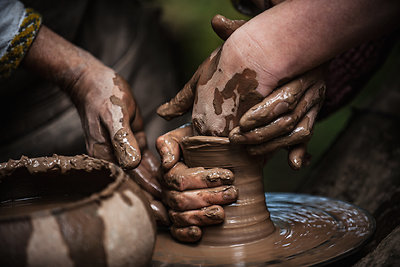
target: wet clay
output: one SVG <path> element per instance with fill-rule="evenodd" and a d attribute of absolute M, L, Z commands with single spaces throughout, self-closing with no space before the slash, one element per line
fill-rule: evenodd
<path fill-rule="evenodd" d="M 216 71 L 220 58 L 222 50 L 222 47 L 215 51 L 214 52 L 215 54 L 206 59 L 199 67 L 188 83 L 186 83 L 183 89 L 177 93 L 177 94 L 171 101 L 164 104 L 157 109 L 157 113 L 165 119 L 170 120 L 175 117 L 183 114 L 188 111 L 191 106 L 198 103 L 198 93 L 196 89 L 198 85 L 205 85 L 213 76 Z"/>
<path fill-rule="evenodd" d="M 256 90 L 258 86 L 258 82 L 256 78 L 257 75 L 255 71 L 247 68 L 240 73 L 236 73 L 226 84 L 222 90 L 219 88 L 214 88 L 213 92 L 213 104 L 214 114 L 218 116 L 218 120 L 225 120 L 225 127 L 221 129 L 208 128 L 206 122 L 201 120 L 201 116 L 197 116 L 193 118 L 193 122 L 194 128 L 198 134 L 202 135 L 219 136 L 227 136 L 232 129 L 239 125 L 239 121 L 243 114 L 256 104 L 263 100 L 262 95 L 258 92 Z M 228 104 L 229 107 L 224 107 L 224 103 L 228 101 L 233 103 L 233 105 Z M 217 72 L 222 72 L 222 70 L 218 68 Z M 195 109 L 197 105 L 195 101 Z M 199 103 L 200 106 L 203 103 Z"/>
<path fill-rule="evenodd" d="M 190 167 L 197 167 L 202 166 L 208 168 L 218 167 L 230 169 L 235 175 L 234 185 L 239 189 L 239 197 L 236 203 L 224 206 L 225 214 L 225 219 L 222 224 L 202 228 L 203 234 L 202 239 L 196 244 L 187 245 L 173 240 L 167 231 L 159 230 L 152 262 L 152 266 L 229 266 L 235 264 L 242 266 L 287 265 L 294 266 L 319 264 L 342 256 L 363 244 L 374 231 L 374 219 L 364 211 L 347 203 L 325 198 L 294 194 L 274 194 L 267 197 L 269 212 L 266 206 L 262 180 L 262 166 L 257 158 L 248 156 L 243 146 L 231 144 L 227 138 L 219 137 L 195 136 L 183 139 L 182 148 L 184 161 Z M 193 227 L 193 235 L 198 228 Z"/>
<path fill-rule="evenodd" d="M 225 215 L 225 220 L 222 225 L 212 226 L 203 228 L 203 237 L 199 244 L 212 245 L 230 245 L 241 244 L 254 241 L 267 236 L 274 231 L 274 227 L 270 219 L 265 203 L 262 178 L 262 167 L 260 159 L 248 157 L 244 146 L 236 146 L 230 145 L 227 139 L 223 138 L 200 136 L 195 136 L 183 140 L 182 147 L 183 155 L 185 163 L 188 167 L 223 168 L 231 170 L 235 176 L 234 184 L 239 192 L 238 200 L 234 203 L 224 207 Z"/>
<path fill-rule="evenodd" d="M 11 160 L 0 164 L 0 234 L 2 242 L 0 249 L 0 266 L 7 266 L 93 266 L 128 265 L 147 266 L 151 258 L 155 239 L 156 230 L 149 203 L 139 187 L 117 166 L 106 161 L 92 158 L 85 155 L 67 157 L 55 155 L 51 157 L 33 158 L 23 157 L 19 160 Z"/>

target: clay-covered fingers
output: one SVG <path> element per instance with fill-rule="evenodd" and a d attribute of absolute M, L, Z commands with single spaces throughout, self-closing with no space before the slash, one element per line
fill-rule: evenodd
<path fill-rule="evenodd" d="M 162 203 L 162 202 L 155 200 L 151 200 L 150 202 L 150 206 L 152 210 L 153 214 L 158 225 L 168 226 L 170 225 L 170 221 L 165 207 Z"/>
<path fill-rule="evenodd" d="M 157 114 L 167 120 L 170 120 L 174 118 L 182 115 L 188 111 L 192 107 L 194 100 L 195 96 L 195 92 L 197 84 L 202 67 L 201 64 L 198 69 L 189 81 L 189 82 L 184 85 L 183 89 L 178 92 L 170 101 L 160 106 L 157 110 Z"/>
<path fill-rule="evenodd" d="M 323 101 L 325 93 L 325 85 L 321 82 L 313 84 L 303 95 L 301 87 L 295 87 L 299 90 L 292 90 L 295 86 L 289 88 L 291 93 L 289 93 L 285 101 L 276 99 L 284 97 L 285 93 L 281 90 L 275 92 L 269 97 L 267 101 L 264 100 L 262 105 L 258 105 L 256 109 L 248 111 L 254 115 L 251 120 L 260 118 L 265 126 L 256 128 L 247 132 L 242 132 L 241 127 L 237 127 L 232 130 L 229 135 L 229 139 L 234 143 L 245 144 L 261 144 L 280 136 L 291 133 L 309 110 Z M 293 109 L 293 111 L 282 116 L 270 123 L 269 120 Z M 270 112 L 264 114 L 265 109 Z M 251 118 L 245 113 L 246 118 Z"/>
<path fill-rule="evenodd" d="M 130 170 L 126 170 L 126 171 L 134 181 L 146 191 L 156 198 L 161 199 L 162 195 L 161 197 L 162 190 L 157 178 L 153 175 L 151 173 L 143 164 L 140 164 L 137 168 Z"/>
<path fill-rule="evenodd" d="M 138 142 L 140 149 L 142 153 L 142 159 L 139 166 L 135 169 L 127 171 L 131 178 L 145 190 L 151 194 L 157 199 L 161 199 L 161 186 L 159 182 L 161 179 L 161 166 L 160 162 L 147 147 L 146 137 L 143 131 L 134 134 Z"/>
<path fill-rule="evenodd" d="M 166 208 L 163 203 L 157 200 L 155 200 L 153 196 L 149 193 L 145 191 L 142 191 L 145 196 L 148 200 L 150 205 L 151 210 L 152 208 L 152 213 L 158 225 L 164 226 L 168 226 L 171 224 L 169 218 Z"/>
<path fill-rule="evenodd" d="M 305 92 L 312 91 L 314 92 L 320 90 L 325 86 L 319 76 L 318 76 L 312 72 L 296 79 L 275 90 L 262 101 L 251 108 L 242 116 L 239 122 L 240 128 L 241 131 L 245 132 L 267 124 L 278 118 L 278 117 L 295 109 L 305 93 Z M 315 70 L 316 73 L 319 70 Z"/>
<path fill-rule="evenodd" d="M 184 164 L 179 162 L 164 175 L 163 180 L 164 184 L 169 188 L 174 190 L 181 191 L 193 189 L 209 188 L 224 185 L 228 185 L 233 184 L 234 179 L 234 175 L 230 170 L 218 168 L 206 169 L 201 167 L 193 168 L 189 168 Z"/>
<path fill-rule="evenodd" d="M 294 170 L 298 170 L 303 166 L 304 166 L 308 165 L 311 157 L 307 152 L 307 143 L 302 143 L 297 145 L 296 145 L 288 149 L 288 162 L 290 167 Z"/>
<path fill-rule="evenodd" d="M 199 241 L 202 235 L 202 233 L 201 229 L 197 226 L 192 226 L 180 228 L 179 227 L 171 226 L 170 231 L 172 236 L 179 241 L 187 243 L 193 243 Z"/>
<path fill-rule="evenodd" d="M 246 23 L 248 21 L 242 20 L 231 20 L 219 14 L 216 14 L 212 19 L 211 24 L 214 31 L 221 39 L 225 41 L 234 31 Z"/>
<path fill-rule="evenodd" d="M 172 210 L 169 211 L 169 217 L 174 225 L 174 226 L 179 227 L 185 227 L 194 225 L 197 226 L 205 226 L 210 225 L 219 224 L 223 222 L 225 217 L 224 209 L 218 205 L 212 205 L 214 206 L 205 207 L 201 209 L 197 210 L 192 210 L 181 212 L 179 212 Z"/>
<path fill-rule="evenodd" d="M 236 187 L 230 185 L 228 186 L 223 186 L 212 188 L 193 190 L 189 190 L 181 192 L 173 190 L 164 192 L 164 202 L 172 209 L 176 211 L 184 211 L 198 209 L 214 205 L 224 205 L 232 203 L 236 201 L 238 197 L 238 191 Z"/>
<path fill-rule="evenodd" d="M 273 152 L 280 148 L 285 148 L 293 146 L 299 144 L 307 142 L 311 137 L 313 128 L 315 121 L 317 115 L 321 105 L 316 105 L 311 109 L 310 109 L 304 117 L 300 121 L 289 135 L 278 137 L 262 144 L 256 145 L 252 145 L 248 146 L 248 152 L 252 155 L 259 155 L 268 154 Z"/>
<path fill-rule="evenodd" d="M 109 161 L 118 163 L 123 169 L 131 169 L 137 166 L 141 160 L 140 149 L 138 144 L 129 126 L 125 124 L 117 130 L 110 121 L 107 123 L 96 118 L 91 122 L 89 121 L 85 134 L 87 151 L 91 156 Z"/>
<path fill-rule="evenodd" d="M 179 161 L 180 157 L 180 143 L 184 137 L 193 135 L 193 130 L 191 124 L 189 124 L 174 130 L 157 138 L 156 143 L 156 147 L 160 155 L 162 167 L 167 170 L 171 168 Z"/>

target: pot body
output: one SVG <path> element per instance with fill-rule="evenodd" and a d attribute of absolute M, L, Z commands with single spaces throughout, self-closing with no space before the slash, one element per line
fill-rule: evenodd
<path fill-rule="evenodd" d="M 150 262 L 155 241 L 156 229 L 147 200 L 137 185 L 129 179 L 121 169 L 113 164 L 86 156 L 65 157 L 56 156 L 30 159 L 25 157 L 0 164 L 0 266 L 145 266 Z"/>
<path fill-rule="evenodd" d="M 238 200 L 232 204 L 224 206 L 225 214 L 225 219 L 223 224 L 214 226 L 210 226 L 202 228 L 203 234 L 200 244 L 204 245 L 215 246 L 235 245 L 257 241 L 270 235 L 275 229 L 266 205 L 264 192 L 261 159 L 249 156 L 244 146 L 230 144 L 227 138 L 203 136 L 194 136 L 184 140 L 182 144 L 182 149 L 185 163 L 190 167 L 199 167 L 212 168 L 216 167 L 230 169 L 235 175 L 234 185 L 238 188 L 239 192 Z"/>

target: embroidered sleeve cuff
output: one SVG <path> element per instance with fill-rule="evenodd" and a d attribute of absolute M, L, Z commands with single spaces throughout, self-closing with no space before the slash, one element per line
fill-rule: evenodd
<path fill-rule="evenodd" d="M 18 31 L 14 37 L 11 41 L 7 49 L 5 54 L 0 58 L 0 78 L 4 78 L 9 77 L 14 70 L 18 67 L 32 43 L 36 36 L 39 30 L 42 20 L 41 15 L 35 12 L 33 9 L 27 8 L 21 23 Z"/>

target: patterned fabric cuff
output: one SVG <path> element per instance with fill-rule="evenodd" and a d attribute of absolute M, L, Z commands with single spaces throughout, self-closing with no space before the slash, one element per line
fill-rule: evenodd
<path fill-rule="evenodd" d="M 32 43 L 36 36 L 38 32 L 42 22 L 42 18 L 40 14 L 36 13 L 33 9 L 27 8 L 25 11 L 24 17 L 17 33 L 14 37 L 7 49 L 6 53 L 0 58 L 0 78 L 5 78 L 9 77 L 14 70 L 18 67 Z"/>

